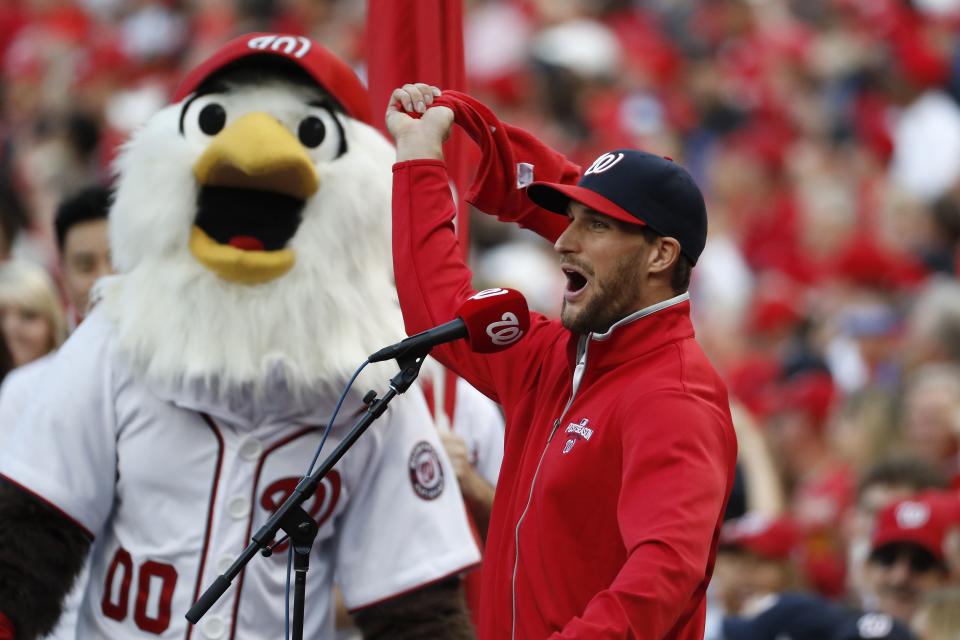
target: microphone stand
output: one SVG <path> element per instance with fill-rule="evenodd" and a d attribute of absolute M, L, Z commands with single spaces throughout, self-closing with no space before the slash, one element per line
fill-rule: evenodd
<path fill-rule="evenodd" d="M 281 529 L 289 536 L 294 556 L 295 585 L 294 592 L 292 634 L 293 640 L 302 640 L 306 577 L 312 545 L 318 531 L 317 524 L 302 507 L 303 502 L 313 495 L 320 482 L 371 424 L 384 413 L 389 403 L 396 395 L 404 393 L 417 378 L 422 364 L 431 347 L 427 346 L 419 351 L 405 353 L 396 359 L 401 370 L 390 380 L 389 388 L 382 398 L 377 399 L 372 389 L 363 399 L 368 409 L 324 462 L 311 474 L 302 478 L 292 493 L 274 514 L 252 537 L 252 541 L 230 567 L 211 584 L 189 610 L 185 617 L 194 626 L 226 591 L 231 583 L 258 551 L 266 557 L 272 554 L 270 544 Z"/>

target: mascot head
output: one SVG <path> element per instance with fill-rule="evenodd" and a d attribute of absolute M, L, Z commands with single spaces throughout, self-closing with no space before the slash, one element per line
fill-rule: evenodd
<path fill-rule="evenodd" d="M 166 387 L 200 386 L 223 393 L 335 388 L 368 354 L 404 335 L 391 274 L 389 230 L 392 146 L 371 126 L 367 92 L 349 67 L 317 44 L 303 37 L 250 34 L 231 41 L 184 78 L 172 103 L 157 113 L 126 143 L 118 160 L 116 197 L 110 216 L 111 247 L 119 275 L 101 285 L 100 294 L 105 312 L 117 326 L 120 351 L 142 377 Z"/>

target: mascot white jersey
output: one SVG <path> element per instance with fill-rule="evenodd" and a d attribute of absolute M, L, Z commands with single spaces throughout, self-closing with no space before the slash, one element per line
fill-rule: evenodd
<path fill-rule="evenodd" d="M 366 93 L 350 69 L 314 42 L 289 36 L 251 34 L 232 41 L 185 78 L 171 105 L 156 114 L 125 146 L 118 163 L 117 195 L 110 217 L 112 251 L 119 275 L 99 284 L 99 304 L 53 360 L 39 400 L 21 418 L 0 457 L 0 513 L 19 513 L 9 505 L 27 494 L 90 539 L 95 538 L 88 585 L 79 613 L 79 638 L 266 638 L 282 636 L 286 553 L 255 558 L 195 629 L 182 617 L 197 597 L 237 556 L 257 529 L 291 492 L 310 461 L 340 389 L 365 356 L 404 336 L 389 264 L 389 211 L 392 147 L 369 123 Z M 320 525 L 308 576 L 305 638 L 332 638 L 331 589 L 335 573 L 349 609 L 366 609 L 459 572 L 479 561 L 455 480 L 418 390 L 396 398 L 388 410 L 343 458 L 304 507 Z M 0 564 L 0 633 L 26 639 L 53 626 L 42 609 L 32 610 L 2 597 L 15 577 Z M 371 387 L 382 393 L 396 365 L 371 365 L 343 406 L 324 451 L 332 451 L 364 408 L 359 397 Z"/>

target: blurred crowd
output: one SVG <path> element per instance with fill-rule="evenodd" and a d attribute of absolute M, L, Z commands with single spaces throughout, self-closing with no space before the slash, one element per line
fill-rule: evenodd
<path fill-rule="evenodd" d="M 841 607 L 888 615 L 898 621 L 886 635 L 842 635 L 837 637 L 897 637 L 902 625 L 926 640 L 960 638 L 960 193 L 960 0 L 466 0 L 464 28 L 468 89 L 506 121 L 527 128 L 582 165 L 610 147 L 639 147 L 676 159 L 692 171 L 707 197 L 711 231 L 691 287 L 698 338 L 728 382 L 740 444 L 740 482 L 731 500 L 714 582 L 708 638 L 761 638 L 771 628 L 796 639 L 842 632 L 836 613 Z M 125 136 L 168 100 L 178 76 L 236 33 L 258 29 L 313 36 L 364 73 L 365 2 L 358 0 L 0 0 L 0 315 L 3 331 L 0 368 L 26 364 L 54 349 L 82 315 L 85 299 L 71 295 L 70 266 L 54 221 L 89 187 L 109 184 L 111 161 Z M 471 259 L 479 282 L 520 288 L 539 311 L 557 314 L 564 282 L 549 245 L 474 212 L 471 222 Z M 882 627 L 884 618 L 864 616 L 859 627 Z M 89 264 L 88 274 L 101 275 L 105 266 Z"/>

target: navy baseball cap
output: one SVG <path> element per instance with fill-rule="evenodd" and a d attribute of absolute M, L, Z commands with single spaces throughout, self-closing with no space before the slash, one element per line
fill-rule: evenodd
<path fill-rule="evenodd" d="M 752 618 L 728 617 L 724 619 L 722 624 L 724 640 L 776 640 L 785 636 L 793 640 L 828 640 L 846 621 L 847 615 L 840 607 L 818 596 L 796 593 L 786 593 L 775 597 L 775 601 L 767 608 Z"/>
<path fill-rule="evenodd" d="M 544 182 L 532 182 L 527 189 L 528 197 L 537 205 L 547 210 L 564 215 L 571 199 L 603 214 L 624 222 L 648 226 L 658 234 L 675 238 L 680 244 L 681 252 L 695 265 L 704 247 L 707 233 L 707 215 L 702 193 L 688 172 L 670 159 L 634 149 L 617 149 L 601 155 L 590 165 L 576 185 Z"/>
<path fill-rule="evenodd" d="M 867 613 L 851 617 L 838 631 L 831 640 L 861 640 L 872 639 L 895 640 L 914 640 L 914 636 L 908 628 L 895 620 L 889 615 L 881 613 Z"/>
<path fill-rule="evenodd" d="M 860 640 L 870 638 L 888 640 L 913 640 L 913 635 L 903 626 L 886 614 L 852 612 L 817 595 L 797 593 L 786 593 L 778 596 L 770 606 L 751 618 L 730 616 L 724 619 L 722 625 L 724 640 L 829 640 Z"/>

